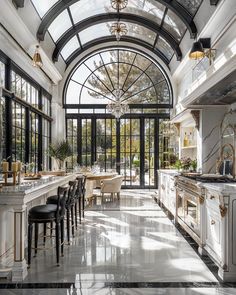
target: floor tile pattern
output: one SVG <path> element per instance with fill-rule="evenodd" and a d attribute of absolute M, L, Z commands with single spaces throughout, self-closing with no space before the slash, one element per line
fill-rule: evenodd
<path fill-rule="evenodd" d="M 27 277 L 22 284 L 12 285 L 7 282 L 0 282 L 0 294 L 9 295 L 29 295 L 64 294 L 68 295 L 81 294 L 95 294 L 99 295 L 112 294 L 124 295 L 141 294 L 147 295 L 156 294 L 210 294 L 236 294 L 235 284 L 221 284 L 197 253 L 194 245 L 187 235 L 172 223 L 163 210 L 154 201 L 155 191 L 129 190 L 122 193 L 120 200 L 107 198 L 102 202 L 101 198 L 97 197 L 86 210 L 85 218 L 70 246 L 65 246 L 65 254 L 62 258 L 60 267 L 55 266 L 55 251 L 40 251 L 37 257 L 32 259 L 32 264 Z"/>

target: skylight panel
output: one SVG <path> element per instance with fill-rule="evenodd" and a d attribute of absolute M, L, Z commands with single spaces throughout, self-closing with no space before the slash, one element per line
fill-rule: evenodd
<path fill-rule="evenodd" d="M 57 0 L 31 0 L 36 10 L 40 16 L 42 18 L 53 5 L 59 1 Z"/>

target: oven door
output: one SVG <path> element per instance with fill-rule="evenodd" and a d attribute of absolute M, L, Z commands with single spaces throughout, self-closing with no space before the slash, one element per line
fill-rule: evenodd
<path fill-rule="evenodd" d="M 177 187 L 177 214 L 178 218 L 181 218 L 184 222 L 184 215 L 185 217 L 184 208 L 184 194 L 183 189 Z"/>
<path fill-rule="evenodd" d="M 194 195 L 191 192 L 191 196 L 189 193 L 185 192 L 184 204 L 184 208 L 185 214 L 184 219 L 187 225 L 198 235 L 200 234 L 200 206 L 199 197 Z"/>

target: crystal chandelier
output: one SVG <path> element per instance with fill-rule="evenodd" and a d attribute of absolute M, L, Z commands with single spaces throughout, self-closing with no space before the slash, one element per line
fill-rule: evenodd
<path fill-rule="evenodd" d="M 110 28 L 110 32 L 111 34 L 116 36 L 117 41 L 120 41 L 120 38 L 128 33 L 128 30 L 126 24 L 123 23 L 118 21 L 119 22 L 116 22 L 112 23 L 111 27 Z"/>
<path fill-rule="evenodd" d="M 111 5 L 113 9 L 114 7 L 114 9 L 119 11 L 125 8 L 126 8 L 127 4 L 128 4 L 128 0 L 111 0 Z"/>
<path fill-rule="evenodd" d="M 37 45 L 35 51 L 32 62 L 32 64 L 34 67 L 41 68 L 43 65 L 41 56 L 39 52 L 39 45 Z"/>
<path fill-rule="evenodd" d="M 106 107 L 106 110 L 113 115 L 114 115 L 117 120 L 119 120 L 122 115 L 129 112 L 129 107 L 127 103 L 123 102 L 122 102 L 121 98 L 122 94 L 122 91 L 119 89 L 114 90 L 115 100 L 110 102 Z"/>

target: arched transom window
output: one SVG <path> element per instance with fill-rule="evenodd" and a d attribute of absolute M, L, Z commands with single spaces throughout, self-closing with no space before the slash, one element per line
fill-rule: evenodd
<path fill-rule="evenodd" d="M 89 109 L 99 107 L 99 109 L 106 108 L 106 105 L 115 100 L 118 94 L 122 102 L 126 102 L 131 107 L 140 108 L 170 108 L 172 105 L 172 93 L 169 81 L 163 69 L 156 63 L 140 53 L 124 49 L 110 49 L 112 50 L 101 51 L 91 56 L 77 66 L 72 73 L 67 82 L 64 100 L 65 107 L 70 108 L 82 108 L 86 106 Z"/>

